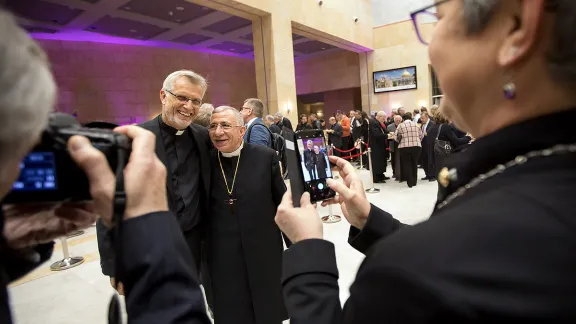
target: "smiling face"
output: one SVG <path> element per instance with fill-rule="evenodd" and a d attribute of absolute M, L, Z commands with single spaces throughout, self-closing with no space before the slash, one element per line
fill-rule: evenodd
<path fill-rule="evenodd" d="M 213 113 L 211 120 L 209 135 L 216 149 L 221 152 L 228 153 L 233 152 L 239 148 L 242 142 L 244 134 L 246 130 L 246 126 L 239 126 L 237 119 L 233 112 L 229 110 L 226 110 L 218 113 Z"/>
<path fill-rule="evenodd" d="M 315 154 L 319 154 L 319 147 L 318 146 L 314 146 L 314 150 Z"/>
<path fill-rule="evenodd" d="M 197 114 L 199 110 L 199 105 L 195 105 L 189 100 L 185 100 L 188 98 L 201 103 L 204 95 L 204 91 L 200 85 L 193 84 L 187 77 L 183 76 L 175 79 L 172 89 L 168 89 L 170 92 L 163 90 L 160 91 L 160 97 L 162 104 L 162 118 L 165 123 L 174 128 L 180 130 L 184 129 L 190 125 Z"/>
<path fill-rule="evenodd" d="M 312 141 L 308 141 L 307 144 L 307 148 L 308 150 L 312 150 L 313 146 L 313 142 Z"/>

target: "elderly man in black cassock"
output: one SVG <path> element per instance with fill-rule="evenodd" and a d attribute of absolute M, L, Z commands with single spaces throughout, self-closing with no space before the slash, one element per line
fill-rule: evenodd
<path fill-rule="evenodd" d="M 370 141 L 373 181 L 376 183 L 385 183 L 389 178 L 384 175 L 386 171 L 388 154 L 387 150 L 388 142 L 388 132 L 384 124 L 386 115 L 383 111 L 379 111 L 376 115 L 376 117 L 370 120 Z"/>
<path fill-rule="evenodd" d="M 210 137 L 216 149 L 212 156 L 211 191 L 209 199 L 210 214 L 207 243 L 208 255 L 208 265 L 212 282 L 214 319 L 219 324 L 279 324 L 288 317 L 283 300 L 280 281 L 281 275 L 283 244 L 280 230 L 273 220 L 286 188 L 280 171 L 278 157 L 273 149 L 263 146 L 243 143 L 243 136 L 246 130 L 242 116 L 239 111 L 232 107 L 222 106 L 214 110 L 209 128 Z"/>

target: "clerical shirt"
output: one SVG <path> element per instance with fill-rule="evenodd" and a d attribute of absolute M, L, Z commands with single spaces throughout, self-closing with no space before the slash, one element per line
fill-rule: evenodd
<path fill-rule="evenodd" d="M 171 197 L 173 204 L 171 209 L 177 216 L 183 230 L 187 230 L 198 223 L 201 215 L 200 202 L 204 199 L 201 188 L 202 184 L 201 173 L 200 158 L 197 146 L 192 133 L 188 127 L 181 133 L 174 128 L 160 121 L 161 134 L 169 164 L 167 166 L 173 189 Z"/>

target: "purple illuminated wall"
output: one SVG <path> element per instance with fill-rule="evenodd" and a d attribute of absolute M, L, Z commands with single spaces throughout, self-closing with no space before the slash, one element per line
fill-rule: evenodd
<path fill-rule="evenodd" d="M 48 53 L 56 80 L 60 89 L 57 110 L 70 113 L 76 109 L 79 121 L 84 122 L 96 120 L 103 120 L 119 124 L 138 123 L 148 120 L 160 112 L 159 90 L 165 77 L 170 73 L 179 69 L 191 69 L 206 77 L 209 83 L 209 88 L 204 102 L 210 102 L 217 106 L 225 104 L 240 107 L 245 99 L 256 96 L 255 65 L 252 59 L 169 48 L 161 48 L 126 44 L 102 43 L 40 39 L 35 38 Z"/>

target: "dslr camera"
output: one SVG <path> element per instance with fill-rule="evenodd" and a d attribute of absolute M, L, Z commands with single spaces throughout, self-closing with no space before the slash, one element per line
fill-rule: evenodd
<path fill-rule="evenodd" d="M 91 200 L 87 176 L 76 164 L 72 159 L 67 148 L 67 143 L 70 137 L 77 135 L 84 136 L 89 139 L 93 146 L 104 153 L 113 171 L 121 174 L 128 161 L 131 151 L 131 141 L 127 136 L 114 132 L 109 129 L 103 129 L 83 127 L 72 115 L 61 113 L 54 113 L 50 115 L 48 124 L 42 135 L 41 141 L 25 158 L 20 165 L 20 174 L 11 191 L 5 198 L 4 203 L 12 204 L 31 203 L 50 203 L 66 201 L 74 202 Z"/>

